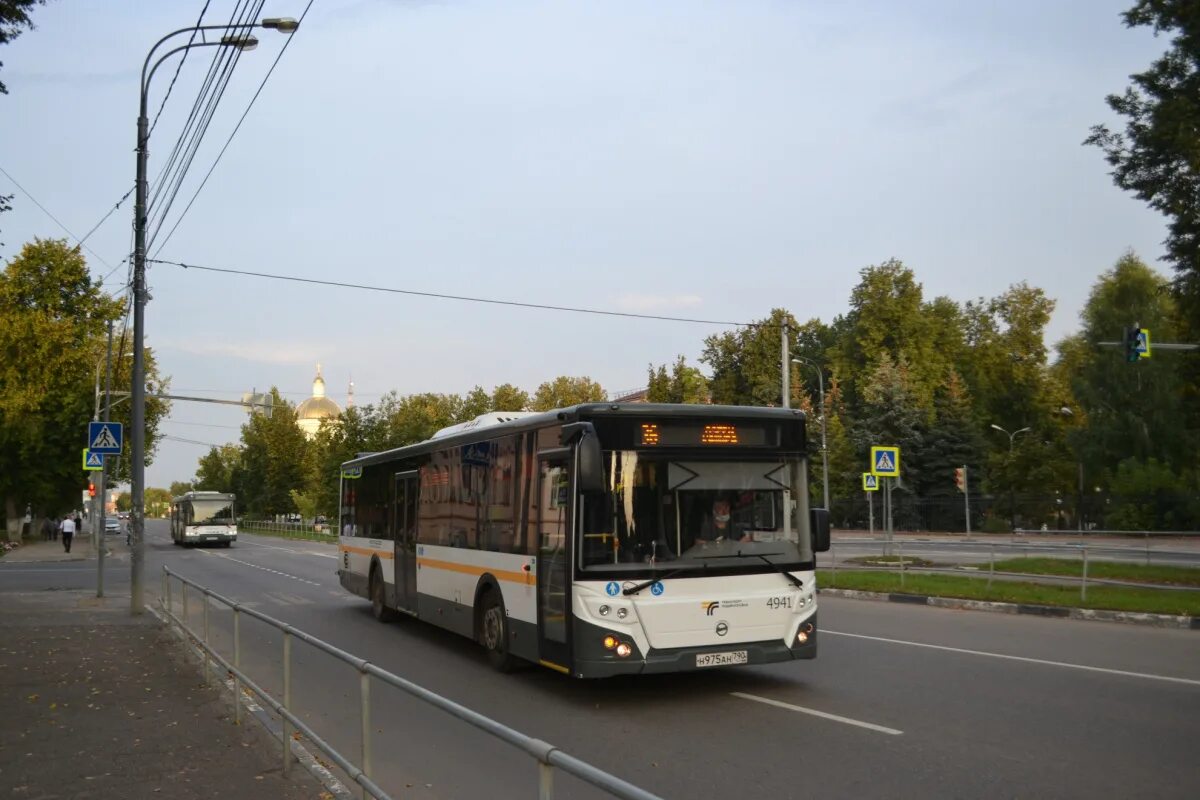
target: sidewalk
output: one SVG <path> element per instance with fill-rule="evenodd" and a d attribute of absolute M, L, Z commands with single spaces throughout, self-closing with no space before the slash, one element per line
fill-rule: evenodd
<path fill-rule="evenodd" d="M 70 554 L 65 552 L 61 538 L 56 541 L 28 540 L 19 547 L 3 555 L 3 563 L 64 562 L 93 560 L 96 554 L 91 542 L 91 535 L 74 537 Z M 112 544 L 110 540 L 108 553 L 112 551 Z M 118 537 L 108 537 L 113 540 Z"/>
<path fill-rule="evenodd" d="M 130 616 L 128 595 L 98 599 L 88 592 L 0 592 L 0 726 L 0 786 L 8 787 L 7 798 L 225 798 L 229 800 L 293 800 L 325 797 L 321 786 L 302 769 L 294 769 L 288 778 L 282 777 L 277 745 L 253 719 L 235 728 L 230 700 L 215 688 L 205 687 L 200 667 L 186 658 L 181 643 L 150 614 Z"/>

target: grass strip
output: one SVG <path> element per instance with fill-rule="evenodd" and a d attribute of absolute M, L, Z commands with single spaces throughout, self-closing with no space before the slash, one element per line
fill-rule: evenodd
<path fill-rule="evenodd" d="M 1200 586 L 1200 568 L 1113 562 L 1089 560 L 1088 577 L 1185 586 Z M 995 569 L 999 571 L 1060 576 L 1080 577 L 1082 573 L 1082 559 L 1050 558 L 1013 558 L 995 562 Z"/>
<path fill-rule="evenodd" d="M 836 577 L 829 570 L 819 570 L 818 587 L 836 588 L 888 593 L 892 592 L 987 601 L 1193 616 L 1200 616 L 1200 593 L 1188 591 L 1158 590 L 1145 588 L 1088 585 L 1086 600 L 1081 600 L 1080 587 L 997 580 L 988 588 L 986 579 L 964 576 L 905 573 L 903 588 L 897 572 L 837 570 Z"/>
<path fill-rule="evenodd" d="M 336 543 L 337 535 L 332 533 L 326 534 L 311 531 L 279 529 L 273 529 L 245 523 L 239 523 L 239 531 L 285 539 L 331 543 Z"/>

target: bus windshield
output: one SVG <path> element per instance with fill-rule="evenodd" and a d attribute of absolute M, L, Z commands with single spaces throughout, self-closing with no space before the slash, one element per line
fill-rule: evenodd
<path fill-rule="evenodd" d="M 187 524 L 192 525 L 224 525 L 228 526 L 234 524 L 233 507 L 233 501 L 228 498 L 196 499 L 191 500 L 192 512 L 191 518 Z"/>
<path fill-rule="evenodd" d="M 764 560 L 785 566 L 813 561 L 807 519 L 800 517 L 795 499 L 807 492 L 804 464 L 796 458 L 753 461 L 675 461 L 646 457 L 642 452 L 631 450 L 604 453 L 607 489 L 602 493 L 581 495 L 580 566 L 589 571 L 634 571 L 669 561 L 672 568 L 727 566 L 751 566 L 734 560 L 742 555 L 758 569 L 771 570 Z"/>

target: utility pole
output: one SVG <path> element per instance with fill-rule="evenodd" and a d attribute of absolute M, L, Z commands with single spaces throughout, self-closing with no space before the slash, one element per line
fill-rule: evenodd
<path fill-rule="evenodd" d="M 789 327 L 786 321 L 782 324 L 781 331 L 781 350 L 782 404 L 782 408 L 790 408 L 790 371 L 789 367 L 790 363 L 789 348 Z"/>

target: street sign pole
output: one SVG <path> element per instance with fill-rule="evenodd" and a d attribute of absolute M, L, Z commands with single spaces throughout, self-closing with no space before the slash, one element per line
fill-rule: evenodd
<path fill-rule="evenodd" d="M 104 523 L 107 511 L 106 506 L 107 489 L 106 485 L 107 457 L 101 456 L 103 464 L 101 468 L 97 485 L 97 495 L 100 504 L 99 545 L 97 552 L 97 598 L 104 597 L 104 569 L 106 548 Z M 110 398 L 113 324 L 109 320 L 107 335 L 106 370 L 103 421 L 108 423 L 110 416 L 111 396 Z"/>
<path fill-rule="evenodd" d="M 873 539 L 874 531 L 873 497 L 873 492 L 865 492 L 868 501 L 869 519 L 869 534 Z"/>

